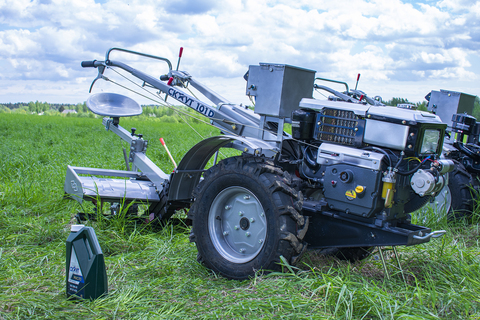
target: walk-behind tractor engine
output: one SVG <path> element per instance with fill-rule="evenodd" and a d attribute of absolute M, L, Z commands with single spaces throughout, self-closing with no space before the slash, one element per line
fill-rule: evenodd
<path fill-rule="evenodd" d="M 457 218 L 470 216 L 474 210 L 474 206 L 480 190 L 480 145 L 479 141 L 480 133 L 480 124 L 475 117 L 472 116 L 476 97 L 468 94 L 453 91 L 443 90 L 438 91 L 432 91 L 425 97 L 428 101 L 428 109 L 439 116 L 448 126 L 446 132 L 445 145 L 444 143 L 442 158 L 454 160 L 455 164 L 453 171 L 449 173 L 448 185 L 437 195 L 435 202 L 437 209 L 444 210 L 449 213 L 449 218 Z"/>
<path fill-rule="evenodd" d="M 119 124 L 120 117 L 141 114 L 141 107 L 131 99 L 117 94 L 101 93 L 92 95 L 86 102 L 91 111 L 104 116 L 103 125 L 131 144 L 126 171 L 68 167 L 64 191 L 79 200 L 110 202 L 114 213 L 118 211 L 120 203 L 132 209 L 132 203 L 148 204 L 149 219 L 164 224 L 178 209 L 189 208 L 188 218 L 192 223 L 190 240 L 197 245 L 199 259 L 204 265 L 228 278 L 243 279 L 253 275 L 258 270 L 278 270 L 283 256 L 286 262 L 294 264 L 308 247 L 328 249 L 339 257 L 354 261 L 367 257 L 373 247 L 421 244 L 445 233 L 411 224 L 409 213 L 423 206 L 444 186 L 446 173 L 452 170 L 453 161 L 439 159 L 446 126 L 433 114 L 357 102 L 321 101 L 312 98 L 315 76 L 314 71 L 286 65 L 264 64 L 249 67 L 246 94 L 255 99 L 255 111 L 232 103 L 202 85 L 187 73 L 173 70 L 167 59 L 115 48 L 108 50 L 105 61 L 86 61 L 81 66 L 98 68 L 98 79 L 111 80 L 103 75 L 109 69 L 123 70 L 140 80 L 142 89 L 154 88 L 156 100 L 167 95 L 206 116 L 212 125 L 220 129 L 222 135 L 205 139 L 194 146 L 187 152 L 172 174 L 166 174 L 146 156 L 147 143 L 142 136 L 124 129 Z M 120 62 L 109 59 L 113 50 L 167 62 L 169 73 L 157 79 Z M 217 161 L 220 147 L 241 150 L 242 155 Z M 212 102 L 207 104 L 184 91 L 191 86 Z M 291 122 L 292 135 L 283 131 L 285 122 Z M 215 158 L 213 167 L 205 168 L 211 157 Z"/>

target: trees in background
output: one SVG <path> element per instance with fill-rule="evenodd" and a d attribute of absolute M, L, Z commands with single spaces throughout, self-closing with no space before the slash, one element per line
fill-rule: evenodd
<path fill-rule="evenodd" d="M 416 106 L 417 108 L 417 110 L 426 111 L 427 111 L 427 101 L 419 102 L 415 103 L 408 101 L 408 99 L 394 97 L 391 100 L 385 101 L 382 102 L 389 106 L 396 106 L 399 104 L 411 104 Z"/>
<path fill-rule="evenodd" d="M 52 104 L 45 102 L 39 102 L 38 100 L 34 102 L 32 101 L 28 103 L 6 103 L 0 104 L 0 113 L 8 113 L 12 112 L 21 113 L 34 113 L 38 114 L 46 112 L 50 114 L 58 112 L 61 113 L 65 110 L 77 110 L 77 116 L 87 116 L 91 117 L 94 115 L 88 109 L 86 102 L 75 104 Z M 142 106 L 143 112 L 141 116 L 146 117 L 153 117 L 168 122 L 176 122 L 181 121 L 180 115 L 170 108 L 161 106 L 149 105 L 146 106 Z M 416 105 L 418 110 L 427 111 L 427 101 L 414 103 L 405 98 L 395 97 L 387 101 L 381 101 L 389 106 L 396 106 L 399 104 L 411 104 Z M 475 100 L 474 110 L 472 115 L 480 122 L 480 99 L 478 95 Z M 183 106 L 177 106 L 178 110 L 190 114 L 196 118 L 202 118 L 202 116 L 191 109 Z M 193 119 L 196 123 L 198 120 Z"/>

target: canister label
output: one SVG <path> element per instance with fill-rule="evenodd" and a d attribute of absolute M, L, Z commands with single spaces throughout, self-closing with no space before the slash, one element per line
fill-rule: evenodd
<path fill-rule="evenodd" d="M 82 298 L 84 297 L 84 279 L 77 257 L 74 247 L 72 247 L 70 262 L 68 273 L 68 281 L 67 292 L 72 295 L 75 295 Z"/>

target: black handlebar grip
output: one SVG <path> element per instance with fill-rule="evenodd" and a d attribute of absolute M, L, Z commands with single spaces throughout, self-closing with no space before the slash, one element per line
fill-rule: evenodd
<path fill-rule="evenodd" d="M 83 61 L 82 60 L 81 65 L 83 68 L 94 67 L 95 67 L 95 64 L 96 60 L 92 60 L 94 61 Z"/>
<path fill-rule="evenodd" d="M 164 75 L 161 75 L 160 78 L 161 81 L 165 81 L 169 80 L 170 76 L 169 78 L 168 74 Z"/>

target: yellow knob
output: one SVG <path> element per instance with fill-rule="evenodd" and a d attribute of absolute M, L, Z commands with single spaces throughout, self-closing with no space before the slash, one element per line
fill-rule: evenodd
<path fill-rule="evenodd" d="M 356 185 L 355 192 L 360 194 L 364 192 L 364 187 L 359 185 L 357 187 Z"/>

